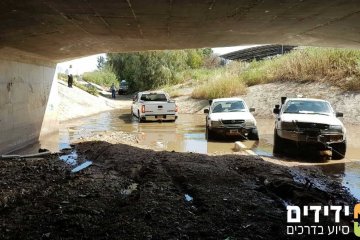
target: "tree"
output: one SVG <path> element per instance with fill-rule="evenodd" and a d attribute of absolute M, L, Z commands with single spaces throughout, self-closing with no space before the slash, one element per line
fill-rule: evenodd
<path fill-rule="evenodd" d="M 97 68 L 100 70 L 102 70 L 105 66 L 106 61 L 104 57 L 103 56 L 99 56 L 98 58 L 97 56 Z"/>
<path fill-rule="evenodd" d="M 178 50 L 152 51 L 128 53 L 113 53 L 107 54 L 107 60 L 105 65 L 109 68 L 112 69 L 119 79 L 125 79 L 128 81 L 130 89 L 135 91 L 149 89 L 169 84 L 175 84 L 177 80 L 176 76 L 177 72 L 190 68 L 197 68 L 202 67 L 205 57 L 211 54 L 211 49 L 190 49 L 188 50 Z"/>

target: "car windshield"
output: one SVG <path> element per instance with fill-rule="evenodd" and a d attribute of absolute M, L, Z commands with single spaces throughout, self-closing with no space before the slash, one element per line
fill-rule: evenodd
<path fill-rule="evenodd" d="M 243 101 L 218 101 L 220 102 L 216 102 L 213 104 L 212 111 L 213 113 L 228 112 L 243 112 L 247 109 L 245 109 L 245 105 Z"/>
<path fill-rule="evenodd" d="M 146 101 L 167 101 L 167 98 L 165 94 L 161 93 L 158 94 L 154 93 L 150 93 L 148 94 L 142 94 L 141 96 L 141 100 Z"/>
<path fill-rule="evenodd" d="M 286 104 L 284 113 L 305 114 L 319 114 L 328 115 L 331 113 L 331 109 L 328 103 L 327 102 L 317 101 L 313 101 L 295 100 L 291 100 Z"/>

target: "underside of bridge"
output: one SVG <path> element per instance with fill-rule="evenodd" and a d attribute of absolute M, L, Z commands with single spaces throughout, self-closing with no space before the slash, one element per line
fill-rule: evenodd
<path fill-rule="evenodd" d="M 48 129 L 48 121 L 53 126 L 56 113 L 56 101 L 48 95 L 52 92 L 56 95 L 56 84 L 52 84 L 56 74 L 56 62 L 102 52 L 118 52 L 143 50 L 212 47 L 252 44 L 277 44 L 345 47 L 358 48 L 360 44 L 360 4 L 355 0 L 318 1 L 314 0 L 217 0 L 151 0 L 147 1 L 133 0 L 108 0 L 104 1 L 94 0 L 43 0 L 15 1 L 5 0 L 0 3 L 1 8 L 0 51 L 0 153 L 7 152 L 39 137 L 41 129 Z"/>
<path fill-rule="evenodd" d="M 210 0 L 152 0 L 148 1 L 134 0 L 109 0 L 105 1 L 93 0 L 44 0 L 14 1 L 6 0 L 1 2 L 1 14 L 0 45 L 1 49 L 6 48 L 16 49 L 33 56 L 58 61 L 101 52 L 114 52 L 157 49 L 207 47 L 214 47 L 245 44 L 272 44 L 309 45 L 343 47 L 358 47 L 360 43 L 360 3 L 355 0 L 318 1 L 314 0 L 226 0 L 222 1 Z"/>

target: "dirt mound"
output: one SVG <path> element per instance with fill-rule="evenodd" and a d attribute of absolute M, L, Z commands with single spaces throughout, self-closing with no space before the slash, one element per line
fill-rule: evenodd
<path fill-rule="evenodd" d="M 39 239 L 43 238 L 60 239 L 224 239 L 286 239 L 286 204 L 291 203 L 299 205 L 322 204 L 352 205 L 353 200 L 342 187 L 315 172 L 309 175 L 307 181 L 295 177 L 302 171 L 298 169 L 291 169 L 268 163 L 257 157 L 235 155 L 211 156 L 190 153 L 160 152 L 133 147 L 122 144 L 112 144 L 105 142 L 87 142 L 76 145 L 77 152 L 85 159 L 89 159 L 94 162 L 92 166 L 76 174 L 71 174 L 69 170 L 55 155 L 46 160 L 0 161 L 0 173 L 4 176 L 1 185 L 1 202 L 0 239 Z M 323 180 L 321 187 L 317 187 L 316 182 Z M 328 224 L 326 218 L 321 224 Z M 308 182 L 314 183 L 311 187 Z"/>

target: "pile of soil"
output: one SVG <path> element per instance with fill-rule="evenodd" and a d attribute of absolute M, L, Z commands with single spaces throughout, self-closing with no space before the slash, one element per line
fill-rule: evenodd
<path fill-rule="evenodd" d="M 72 167 L 59 160 L 57 154 L 45 159 L 15 160 L 0 160 L 1 187 L 0 204 L 0 239 L 7 239 L 287 239 L 286 230 L 286 204 L 306 205 L 315 204 L 327 205 L 332 204 L 353 206 L 354 200 L 344 188 L 315 172 L 308 171 L 306 182 L 303 177 L 305 173 L 299 169 L 283 167 L 264 161 L 259 157 L 235 155 L 211 156 L 191 153 L 159 152 L 121 144 L 96 141 L 80 143 L 75 146 L 76 150 L 82 157 L 79 161 L 87 159 L 94 161 L 91 166 L 75 174 L 70 172 Z M 323 219 L 322 224 L 332 225 L 331 219 Z M 350 225 L 350 219 L 342 219 L 342 224 Z M 305 219 L 303 224 L 312 225 L 311 221 L 307 224 Z M 294 239 L 303 237 L 294 235 Z"/>

